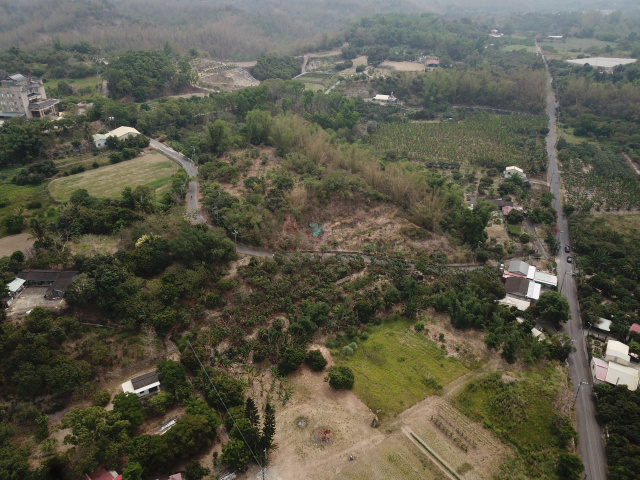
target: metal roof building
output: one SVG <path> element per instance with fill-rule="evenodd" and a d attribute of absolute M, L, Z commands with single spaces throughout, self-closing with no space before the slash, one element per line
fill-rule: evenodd
<path fill-rule="evenodd" d="M 607 344 L 605 356 L 605 360 L 623 365 L 628 365 L 630 361 L 629 351 L 629 347 L 621 342 L 614 340 L 609 340 Z"/>
<path fill-rule="evenodd" d="M 139 397 L 143 397 L 152 393 L 158 392 L 160 389 L 160 382 L 155 371 L 153 371 L 136 377 L 122 384 L 123 393 L 134 393 Z"/>

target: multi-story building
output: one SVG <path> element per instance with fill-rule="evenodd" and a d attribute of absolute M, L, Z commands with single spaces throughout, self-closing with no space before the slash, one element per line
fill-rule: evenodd
<path fill-rule="evenodd" d="M 56 99 L 47 99 L 44 86 L 41 79 L 30 77 L 26 77 L 21 74 L 13 74 L 0 81 L 0 118 L 9 118 L 19 116 L 26 116 L 27 119 L 40 118 L 50 114 L 56 114 L 56 106 L 60 101 Z"/>

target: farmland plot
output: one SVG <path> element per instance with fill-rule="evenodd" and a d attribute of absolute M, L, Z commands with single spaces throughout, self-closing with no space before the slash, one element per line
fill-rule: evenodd
<path fill-rule="evenodd" d="M 503 116 L 477 113 L 457 122 L 447 122 L 433 123 L 421 122 L 384 124 L 368 139 L 380 155 L 390 152 L 398 157 L 425 163 L 435 162 L 501 168 L 514 164 L 524 169 L 528 175 L 534 175 L 545 170 L 547 159 L 543 132 L 546 126 L 546 116 L 515 115 Z"/>

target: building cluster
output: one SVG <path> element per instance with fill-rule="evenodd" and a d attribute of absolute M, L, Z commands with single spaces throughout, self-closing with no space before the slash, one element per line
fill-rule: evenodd
<path fill-rule="evenodd" d="M 613 385 L 626 385 L 632 392 L 637 389 L 640 382 L 640 372 L 637 368 L 629 367 L 632 357 L 638 357 L 629 352 L 629 346 L 616 340 L 608 340 L 606 347 L 604 359 L 594 356 L 591 360 L 591 370 L 594 384 L 607 383 Z"/>
<path fill-rule="evenodd" d="M 21 292 L 28 286 L 35 287 L 49 287 L 45 290 L 44 297 L 49 300 L 58 299 L 63 297 L 66 289 L 76 275 L 77 271 L 49 270 L 32 269 L 19 272 L 14 280 L 7 284 L 7 291 L 2 301 L 5 308 L 9 308 Z"/>
<path fill-rule="evenodd" d="M 0 121 L 15 117 L 26 117 L 27 119 L 38 118 L 56 114 L 56 107 L 59 103 L 59 99 L 48 99 L 45 90 L 42 80 L 40 79 L 16 73 L 9 76 L 0 81 Z"/>
<path fill-rule="evenodd" d="M 518 310 L 523 311 L 538 300 L 543 290 L 549 290 L 557 288 L 558 281 L 557 276 L 544 272 L 538 271 L 536 267 L 520 260 L 512 260 L 507 268 L 501 267 L 501 271 L 502 279 L 505 285 L 506 295 L 504 299 L 499 300 L 499 303 L 510 307 L 515 306 Z"/>
<path fill-rule="evenodd" d="M 141 133 L 134 128 L 125 126 L 121 126 L 105 134 L 97 134 L 93 135 L 93 141 L 96 148 L 103 148 L 106 146 L 107 138 L 110 137 L 114 137 L 121 141 L 126 139 L 126 138 L 139 136 Z"/>

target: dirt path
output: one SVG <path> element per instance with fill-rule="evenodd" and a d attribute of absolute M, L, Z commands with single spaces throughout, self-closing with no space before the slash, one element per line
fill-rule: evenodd
<path fill-rule="evenodd" d="M 640 170 L 638 167 L 629 156 L 629 155 L 623 152 L 622 155 L 626 160 L 630 167 L 634 170 L 637 175 L 640 175 Z"/>
<path fill-rule="evenodd" d="M 426 445 L 425 441 L 419 437 L 416 435 L 414 433 L 409 427 L 404 426 L 400 429 L 407 437 L 411 442 L 415 444 L 424 455 L 430 459 L 442 472 L 445 476 L 452 480 L 460 480 L 449 472 L 454 470 L 449 466 L 446 463 L 443 459 L 430 449 L 426 450 L 423 445 Z M 419 442 L 415 439 L 419 438 Z M 423 444 L 422 446 L 420 442 Z"/>

